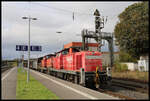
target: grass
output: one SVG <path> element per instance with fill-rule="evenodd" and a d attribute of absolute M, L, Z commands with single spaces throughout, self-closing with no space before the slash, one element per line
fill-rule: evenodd
<path fill-rule="evenodd" d="M 30 75 L 30 81 L 31 82 L 27 83 L 27 74 L 25 70 L 24 71 L 23 73 L 22 68 L 18 68 L 17 81 L 16 96 L 17 99 L 59 99 L 55 94 L 50 91 L 38 81 Z"/>
<path fill-rule="evenodd" d="M 146 82 L 149 82 L 149 72 L 145 72 L 133 71 L 120 72 L 116 72 L 112 71 L 112 77 L 120 78 L 124 78 L 127 79 L 125 78 L 130 79 L 134 79 Z"/>

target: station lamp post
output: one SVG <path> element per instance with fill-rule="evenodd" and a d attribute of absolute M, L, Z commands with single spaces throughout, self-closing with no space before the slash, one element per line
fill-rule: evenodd
<path fill-rule="evenodd" d="M 29 16 L 30 17 L 22 17 L 22 19 L 28 19 L 29 21 L 29 34 L 28 47 L 28 64 L 27 77 L 27 84 L 29 81 L 29 72 L 30 60 L 30 21 L 33 20 L 37 20 L 37 18 L 33 18 Z"/>

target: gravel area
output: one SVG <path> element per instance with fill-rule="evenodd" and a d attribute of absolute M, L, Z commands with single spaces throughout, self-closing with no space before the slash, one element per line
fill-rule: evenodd
<path fill-rule="evenodd" d="M 144 100 L 142 99 L 148 100 L 149 98 L 149 94 L 148 93 L 146 94 L 147 93 L 142 93 L 134 91 L 129 90 L 121 87 L 113 86 L 111 88 L 107 88 L 107 90 L 109 90 L 122 95 L 128 96 L 135 99 L 139 99 L 137 100 L 141 99 Z"/>

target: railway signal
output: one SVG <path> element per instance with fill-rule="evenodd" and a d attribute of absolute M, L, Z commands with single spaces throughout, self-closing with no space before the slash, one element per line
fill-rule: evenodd
<path fill-rule="evenodd" d="M 111 65 L 110 63 L 111 67 L 113 67 L 113 63 L 114 59 L 113 52 L 114 48 L 113 50 L 113 33 L 103 32 L 100 30 L 104 28 L 104 25 L 107 21 L 107 16 L 104 22 L 104 18 L 102 15 L 102 18 L 100 13 L 96 8 L 96 10 L 93 15 L 95 16 L 95 31 L 88 31 L 87 29 L 83 29 L 81 33 L 82 37 L 82 49 L 84 50 L 88 50 L 88 45 L 86 45 L 90 42 L 87 40 L 91 38 L 95 39 L 98 44 L 99 44 L 98 49 L 101 53 L 101 47 L 103 46 L 102 43 L 102 39 L 107 40 L 107 41 L 109 44 L 110 57 Z"/>

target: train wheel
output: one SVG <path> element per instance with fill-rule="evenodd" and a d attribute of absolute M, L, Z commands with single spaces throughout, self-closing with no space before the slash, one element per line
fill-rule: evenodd
<path fill-rule="evenodd" d="M 74 76 L 74 83 L 77 84 L 78 84 L 78 80 L 77 76 Z"/>
<path fill-rule="evenodd" d="M 64 74 L 64 80 L 67 80 L 67 74 Z"/>
<path fill-rule="evenodd" d="M 54 71 L 54 76 L 57 77 L 56 71 L 55 73 Z"/>
<path fill-rule="evenodd" d="M 66 75 L 66 80 L 69 81 L 69 74 Z"/>
<path fill-rule="evenodd" d="M 81 79 L 79 75 L 77 78 L 78 78 L 78 84 L 80 84 Z"/>
<path fill-rule="evenodd" d="M 41 69 L 42 74 L 43 73 L 43 69 Z"/>
<path fill-rule="evenodd" d="M 50 74 L 50 71 L 48 67 L 47 72 L 47 74 Z"/>
<path fill-rule="evenodd" d="M 111 84 L 111 80 L 109 81 L 107 81 L 107 87 L 111 87 L 112 83 Z"/>
<path fill-rule="evenodd" d="M 65 76 L 64 72 L 63 74 L 62 72 L 62 78 L 64 81 Z"/>

